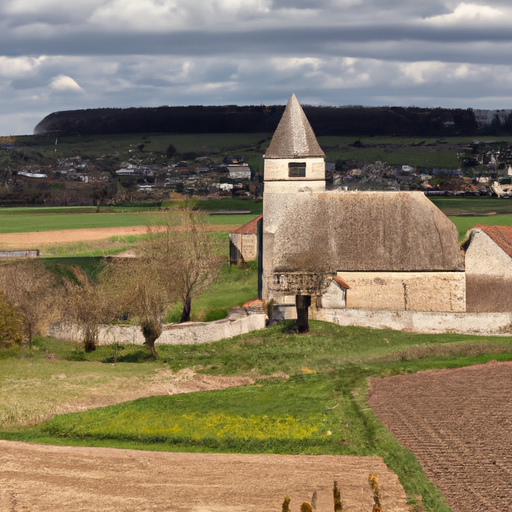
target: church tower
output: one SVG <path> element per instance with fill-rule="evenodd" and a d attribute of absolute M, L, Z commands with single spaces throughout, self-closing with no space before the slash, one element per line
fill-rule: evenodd
<path fill-rule="evenodd" d="M 296 296 L 306 301 L 304 307 L 296 309 L 306 313 L 310 298 L 305 289 L 297 290 L 292 286 L 279 282 L 279 271 L 276 267 L 276 259 L 283 255 L 274 253 L 275 233 L 281 226 L 283 214 L 293 213 L 295 221 L 287 225 L 287 244 L 293 248 L 300 241 L 303 223 L 312 213 L 301 205 L 310 196 L 316 196 L 325 192 L 325 155 L 318 143 L 312 128 L 294 94 L 292 94 L 264 157 L 263 225 L 262 264 L 260 273 L 262 298 L 265 302 L 292 306 L 295 311 Z"/>
<path fill-rule="evenodd" d="M 264 156 L 264 194 L 273 193 L 300 191 L 311 191 L 316 192 L 325 190 L 325 155 L 318 143 L 312 128 L 303 111 L 295 95 L 292 94 L 270 144 Z"/>

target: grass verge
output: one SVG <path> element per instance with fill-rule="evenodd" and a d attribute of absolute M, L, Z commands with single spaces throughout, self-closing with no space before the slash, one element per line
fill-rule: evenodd
<path fill-rule="evenodd" d="M 112 365 L 113 347 L 101 347 L 93 354 L 82 354 L 71 345 L 53 340 L 38 341 L 38 350 L 24 356 L 12 354 L 0 362 L 0 392 L 21 404 L 25 398 L 66 402 L 67 386 L 82 378 L 82 392 L 93 386 L 92 394 L 109 387 L 109 378 L 118 383 L 122 372 L 141 372 L 141 378 L 162 370 L 192 368 L 200 372 L 220 375 L 241 374 L 264 375 L 277 374 L 275 378 L 260 380 L 254 385 L 220 391 L 147 398 L 78 413 L 61 415 L 30 428 L 3 430 L 0 435 L 3 439 L 73 445 L 106 446 L 155 450 L 254 453 L 289 453 L 367 455 L 381 456 L 389 467 L 396 472 L 410 497 L 420 494 L 429 511 L 449 511 L 441 496 L 425 476 L 415 458 L 398 444 L 377 419 L 366 403 L 367 379 L 439 368 L 459 367 L 494 360 L 512 359 L 512 337 L 488 338 L 450 334 L 436 336 L 352 327 L 343 327 L 312 321 L 309 335 L 296 335 L 289 321 L 266 330 L 215 343 L 191 346 L 161 346 L 159 361 L 148 362 L 141 347 L 120 346 L 116 366 Z M 51 364 L 44 356 L 51 349 L 56 357 Z M 105 382 L 103 387 L 93 379 L 99 374 Z M 44 388 L 51 385 L 52 393 L 47 393 Z M 56 397 L 60 385 L 61 396 Z"/>

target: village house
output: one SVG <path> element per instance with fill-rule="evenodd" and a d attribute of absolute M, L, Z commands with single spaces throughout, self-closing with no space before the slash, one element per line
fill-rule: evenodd
<path fill-rule="evenodd" d="M 465 251 L 465 264 L 467 288 L 467 311 L 478 312 L 510 312 L 512 308 L 512 226 L 485 226 L 479 225 L 472 228 L 468 238 L 463 247 Z"/>

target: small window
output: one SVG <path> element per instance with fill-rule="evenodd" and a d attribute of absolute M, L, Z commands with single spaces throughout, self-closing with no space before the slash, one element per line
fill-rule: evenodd
<path fill-rule="evenodd" d="M 305 177 L 306 175 L 306 162 L 300 163 L 293 162 L 288 164 L 289 168 L 289 177 L 294 178 L 298 178 Z"/>

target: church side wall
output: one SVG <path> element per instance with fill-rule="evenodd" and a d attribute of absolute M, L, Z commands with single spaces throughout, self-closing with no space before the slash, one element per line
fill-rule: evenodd
<path fill-rule="evenodd" d="M 465 274 L 461 272 L 340 272 L 336 274 L 343 279 L 350 287 L 346 294 L 346 307 L 355 309 L 420 311 L 461 312 L 466 311 L 466 289 Z"/>

